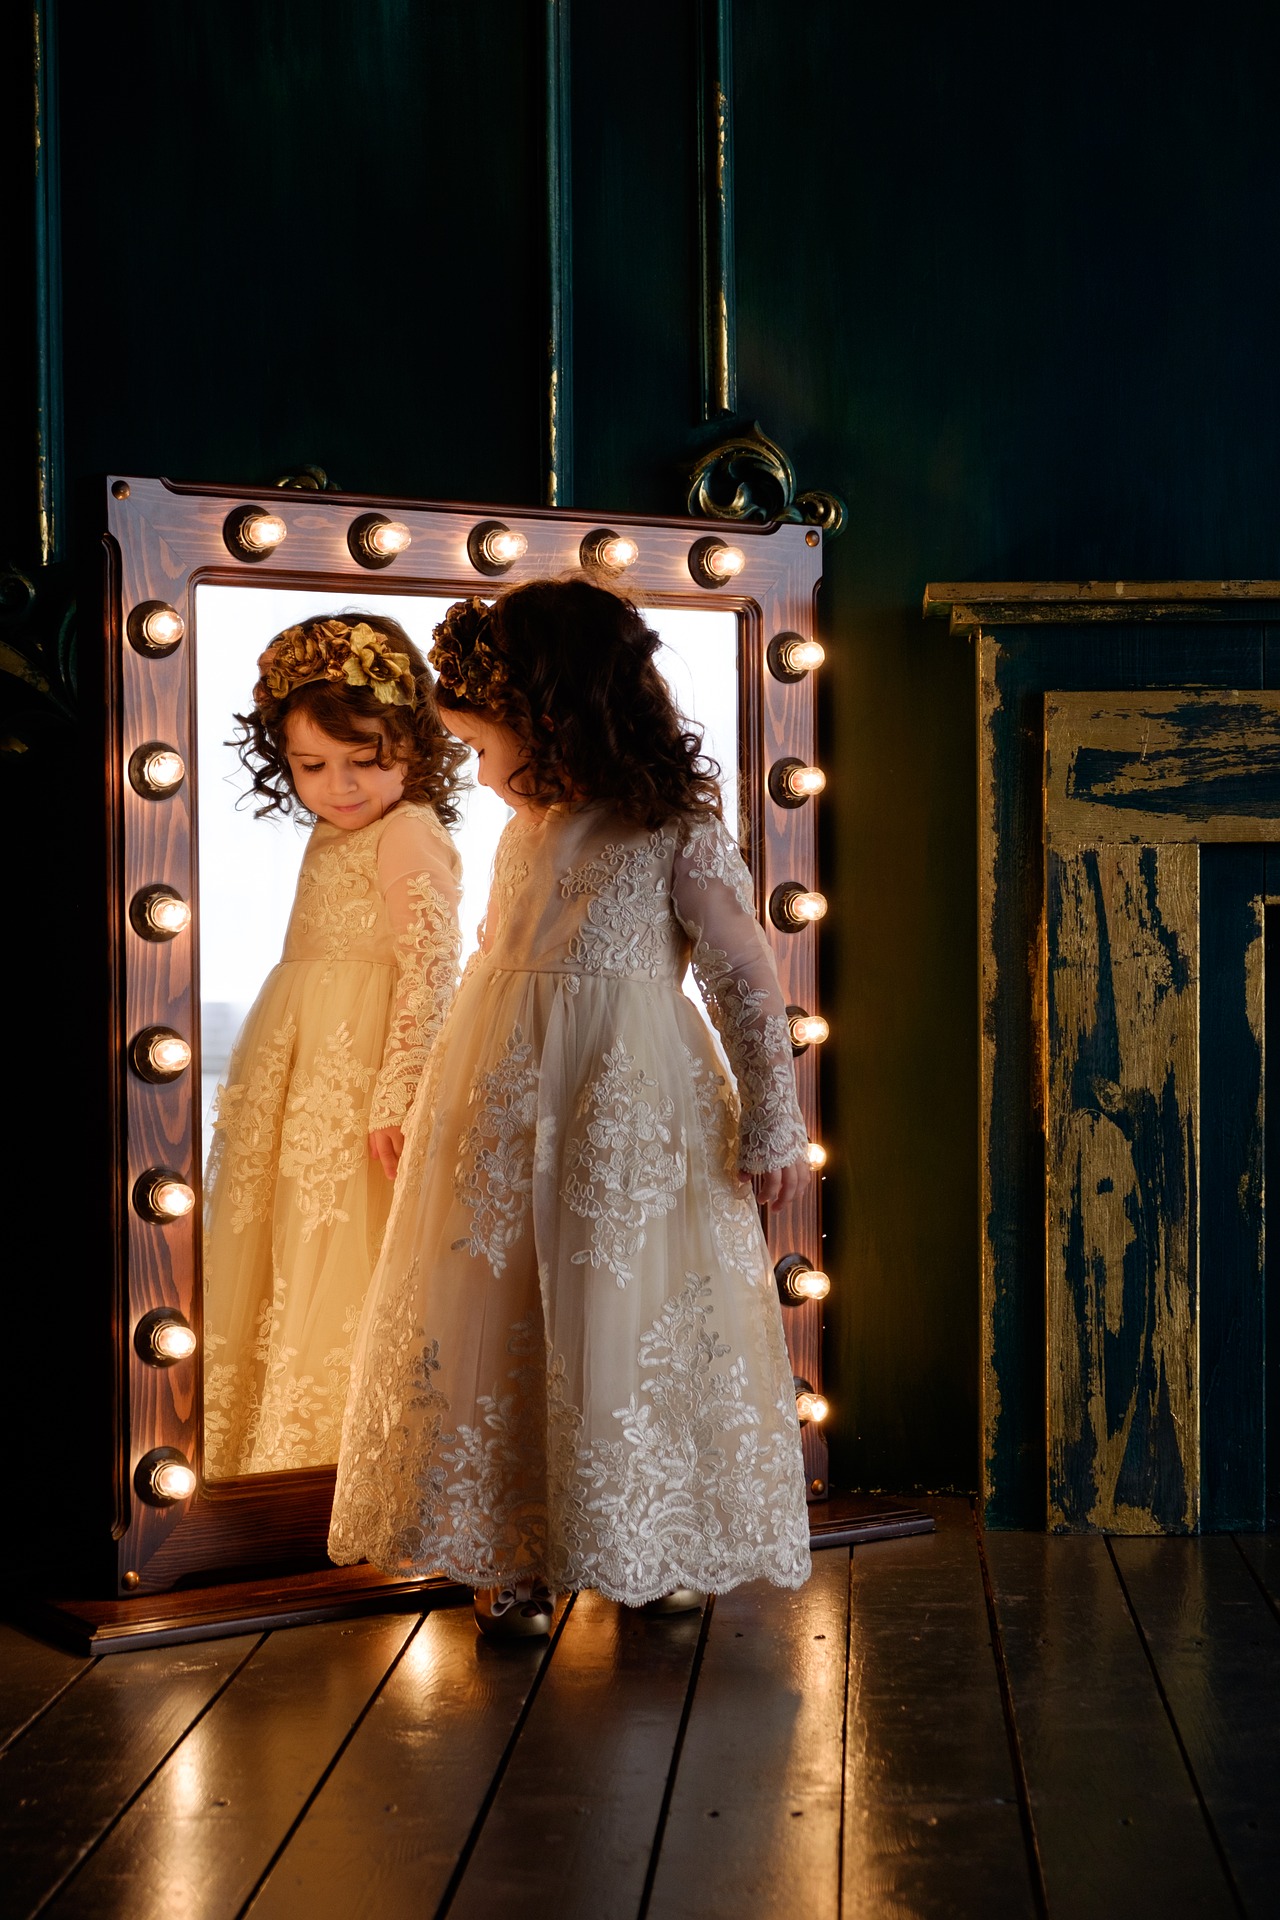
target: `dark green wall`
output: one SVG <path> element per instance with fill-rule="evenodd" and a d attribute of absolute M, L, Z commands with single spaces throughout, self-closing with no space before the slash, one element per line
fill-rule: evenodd
<path fill-rule="evenodd" d="M 832 784 L 825 810 L 827 1076 L 834 1477 L 867 1485 L 975 1485 L 978 1356 L 973 703 L 968 648 L 918 618 L 927 579 L 1280 575 L 1276 248 L 1280 187 L 1272 98 L 1277 36 L 1268 7 L 1226 6 L 1174 30 L 1168 10 L 974 8 L 734 0 L 739 403 L 792 453 L 803 485 L 835 488 L 851 505 L 850 530 L 827 550 L 823 735 Z M 63 1 L 60 16 L 67 475 L 108 468 L 250 483 L 314 460 L 352 490 L 518 502 L 540 498 L 545 324 L 543 7 L 534 0 L 425 5 L 419 0 L 275 0 L 253 13 L 148 0 L 113 7 Z M 573 0 L 576 503 L 675 512 L 698 405 L 693 7 L 688 0 Z M 17 362 L 0 485 L 12 556 L 33 564 L 31 382 Z M 25 115 L 24 50 L 14 27 L 3 158 L 20 233 L 31 159 L 12 131 Z"/>

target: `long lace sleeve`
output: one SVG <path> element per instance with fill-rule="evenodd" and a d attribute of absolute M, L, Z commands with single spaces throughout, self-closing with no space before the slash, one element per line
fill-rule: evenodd
<path fill-rule="evenodd" d="M 461 864 L 448 834 L 421 813 L 410 813 L 389 820 L 378 847 L 379 886 L 385 900 L 393 932 L 398 975 L 396 995 L 381 1064 L 375 1083 L 369 1121 L 370 1130 L 401 1125 L 414 1097 L 428 1054 L 456 989 L 460 940 L 458 921 Z"/>
<path fill-rule="evenodd" d="M 785 1003 L 766 935 L 755 917 L 750 877 L 735 843 L 721 823 L 712 821 L 689 829 L 675 858 L 672 901 L 678 918 L 693 942 L 692 969 L 735 1074 L 742 1106 L 740 1169 L 751 1174 L 786 1166 L 805 1153 L 808 1132 L 798 1104 Z"/>

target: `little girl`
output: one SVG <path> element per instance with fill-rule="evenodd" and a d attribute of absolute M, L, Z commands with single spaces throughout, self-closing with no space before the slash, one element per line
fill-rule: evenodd
<path fill-rule="evenodd" d="M 660 641 L 628 601 L 582 578 L 516 587 L 489 609 L 478 598 L 452 606 L 430 652 L 444 723 L 480 755 L 480 778 L 516 809 L 499 846 L 483 939 L 444 1027 L 412 1116 L 388 1234 L 357 1335 L 330 1538 L 334 1560 L 447 1574 L 477 1588 L 476 1617 L 485 1632 L 547 1631 L 554 1590 L 590 1586 L 627 1605 L 694 1598 L 761 1577 L 795 1588 L 810 1571 L 805 1488 L 793 1385 L 773 1275 L 748 1179 L 775 1205 L 801 1191 L 809 1176 L 783 998 L 738 848 L 721 822 L 714 769 L 677 713 L 652 657 Z M 680 986 L 690 960 L 737 1077 L 734 1096 L 702 1018 Z"/>
<path fill-rule="evenodd" d="M 453 794 L 464 750 L 442 729 L 425 663 L 398 622 L 376 614 L 355 613 L 307 620 L 277 636 L 261 657 L 251 713 L 240 717 L 239 752 L 267 812 L 314 816 L 280 963 L 269 973 L 237 1041 L 218 1102 L 206 1180 L 205 1295 L 205 1470 L 215 1478 L 334 1462 L 349 1379 L 351 1344 L 384 1230 L 407 1110 L 457 979 L 459 862 L 446 826 L 457 817 Z"/>

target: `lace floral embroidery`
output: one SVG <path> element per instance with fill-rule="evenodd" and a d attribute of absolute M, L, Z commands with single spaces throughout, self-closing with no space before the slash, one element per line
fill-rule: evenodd
<path fill-rule="evenodd" d="M 669 888 L 663 870 L 663 856 L 671 851 L 671 842 L 659 830 L 639 849 L 612 844 L 603 848 L 599 856 L 572 869 L 561 881 L 561 895 L 566 899 L 588 896 L 584 919 L 568 945 L 569 959 L 590 973 L 645 974 L 654 979 L 673 965 L 676 947 Z"/>
<path fill-rule="evenodd" d="M 301 939 L 316 937 L 326 959 L 346 959 L 353 943 L 375 932 L 383 905 L 377 882 L 377 834 L 347 835 L 309 851 L 300 872 L 291 933 Z"/>
<path fill-rule="evenodd" d="M 296 1072 L 280 1139 L 279 1170 L 283 1178 L 296 1180 L 296 1204 L 303 1217 L 302 1237 L 305 1242 L 319 1228 L 350 1218 L 339 1204 L 340 1191 L 363 1163 L 366 1131 L 363 1121 L 363 1096 L 373 1072 L 354 1055 L 350 1033 L 345 1020 L 314 1058 L 312 1072 Z"/>
<path fill-rule="evenodd" d="M 561 1198 L 575 1214 L 592 1222 L 591 1247 L 574 1253 L 571 1262 L 611 1271 L 620 1286 L 635 1278 L 630 1263 L 645 1244 L 647 1222 L 669 1213 L 685 1183 L 687 1164 L 683 1131 L 676 1149 L 670 1152 L 674 1103 L 642 1072 L 620 1040 L 604 1057 L 604 1071 L 582 1091 L 566 1153 Z"/>
<path fill-rule="evenodd" d="M 219 1089 L 214 1120 L 216 1176 L 209 1181 L 210 1202 L 215 1188 L 222 1204 L 229 1206 L 232 1232 L 239 1234 L 248 1226 L 270 1216 L 279 1147 L 281 1117 L 296 1031 L 292 1018 L 276 1029 L 258 1055 L 247 1081 L 232 1083 Z"/>
<path fill-rule="evenodd" d="M 205 1461 L 210 1478 L 223 1478 L 249 1473 L 288 1470 L 329 1463 L 337 1459 L 342 1419 L 350 1380 L 353 1341 L 360 1317 L 359 1302 L 349 1306 L 342 1327 L 342 1344 L 324 1354 L 320 1376 L 296 1372 L 297 1348 L 286 1343 L 280 1328 L 288 1306 L 285 1277 L 275 1275 L 272 1299 L 261 1304 L 251 1363 L 222 1362 L 213 1357 L 226 1345 L 225 1337 L 211 1332 L 206 1339 L 205 1400 Z"/>
<path fill-rule="evenodd" d="M 740 908 L 754 917 L 754 897 L 751 877 L 740 851 L 721 822 L 714 820 L 696 822 L 686 835 L 681 851 L 688 865 L 689 875 L 703 893 L 714 879 L 729 888 Z"/>
<path fill-rule="evenodd" d="M 478 1113 L 459 1143 L 454 1189 L 457 1199 L 475 1213 L 469 1236 L 452 1243 L 455 1251 L 466 1247 L 473 1257 L 485 1257 L 496 1276 L 505 1271 L 507 1252 L 521 1236 L 531 1200 L 538 1075 L 531 1045 L 516 1026 L 495 1068 L 476 1077 L 468 1105 Z"/>
<path fill-rule="evenodd" d="M 737 1178 L 739 1119 L 737 1102 L 724 1076 L 684 1047 L 684 1054 L 694 1089 L 706 1166 L 707 1189 L 716 1245 L 725 1266 L 754 1282 L 768 1262 L 752 1194 L 741 1190 Z"/>
<path fill-rule="evenodd" d="M 413 909 L 407 925 L 396 935 L 395 948 L 399 985 L 381 1066 L 375 1084 L 368 1124 L 369 1130 L 399 1125 L 410 1107 L 428 1055 L 449 1004 L 456 981 L 460 940 L 456 921 L 425 874 L 417 874 L 406 882 Z"/>
<path fill-rule="evenodd" d="M 806 1152 L 808 1135 L 796 1098 L 793 1062 L 785 1014 L 765 1015 L 767 992 L 736 976 L 724 952 L 700 940 L 693 951 L 693 971 L 733 1067 L 743 1110 L 739 1164 L 742 1171 L 755 1173 L 790 1164 Z"/>

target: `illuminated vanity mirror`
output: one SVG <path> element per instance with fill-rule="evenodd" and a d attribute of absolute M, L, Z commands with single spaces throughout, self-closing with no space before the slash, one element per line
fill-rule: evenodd
<path fill-rule="evenodd" d="M 232 1047 L 264 979 L 279 959 L 310 825 L 275 811 L 258 818 L 256 796 L 233 739 L 235 714 L 246 711 L 260 653 L 277 632 L 310 618 L 375 611 L 398 621 L 425 657 L 450 601 L 432 595 L 342 594 L 251 586 L 202 584 L 196 588 L 194 633 L 199 881 L 196 918 L 199 952 L 200 1166 L 209 1169 L 218 1092 L 226 1087 Z M 225 1352 L 227 1275 L 205 1266 L 204 1464 L 206 1481 L 238 1477 L 248 1452 L 268 1471 L 334 1463 L 355 1302 L 335 1283 L 333 1297 L 312 1307 L 310 1343 L 300 1355 L 259 1324 L 271 1301 L 254 1301 L 235 1357 Z M 702 727 L 704 750 L 719 764 L 726 819 L 738 822 L 739 754 L 738 617 L 732 609 L 647 606 L 645 615 L 663 638 L 657 661 L 682 712 Z M 494 853 L 510 812 L 496 795 L 476 783 L 474 757 L 469 755 L 459 823 L 451 830 L 462 861 L 462 962 L 474 950 L 485 909 Z M 263 1432 L 257 1427 L 264 1390 L 273 1411 Z M 343 1137 L 336 1158 L 350 1160 L 349 1145 Z"/>
<path fill-rule="evenodd" d="M 241 493 L 128 477 L 105 482 L 106 764 L 113 861 L 110 897 L 119 1093 L 115 1159 L 117 1401 L 116 1592 L 124 1595 L 252 1576 L 281 1594 L 280 1568 L 322 1568 L 334 1469 L 331 1463 L 220 1477 L 207 1447 L 200 1215 L 210 1104 L 244 1013 L 279 954 L 308 828 L 280 818 L 255 819 L 244 770 L 228 741 L 251 696 L 258 656 L 275 633 L 307 616 L 370 606 L 392 614 L 427 652 L 433 627 L 453 599 L 597 563 L 610 532 L 634 550 L 624 578 L 664 640 L 660 661 L 682 709 L 698 720 L 725 776 L 726 818 L 737 823 L 789 1003 L 797 1013 L 817 1013 L 816 930 L 788 906 L 817 883 L 812 768 L 815 753 L 814 606 L 822 562 L 818 535 L 798 525 L 710 530 L 704 521 L 602 520 L 566 510 L 487 510 L 260 490 Z M 768 1224 L 798 1389 L 821 1389 L 821 1301 L 786 1285 L 789 1272 L 822 1265 L 817 1188 Z M 473 791 L 457 838 L 466 877 L 461 919 L 468 946 L 484 910 L 492 856 L 507 810 L 490 792 Z M 801 1104 L 818 1138 L 817 1048 L 797 1037 Z M 825 1451 L 816 1414 L 802 1430 L 812 1484 L 825 1485 Z M 330 1587 L 366 1590 L 383 1578 L 361 1568 L 330 1571 Z M 398 529 L 389 557 L 375 543 L 388 523 Z"/>

